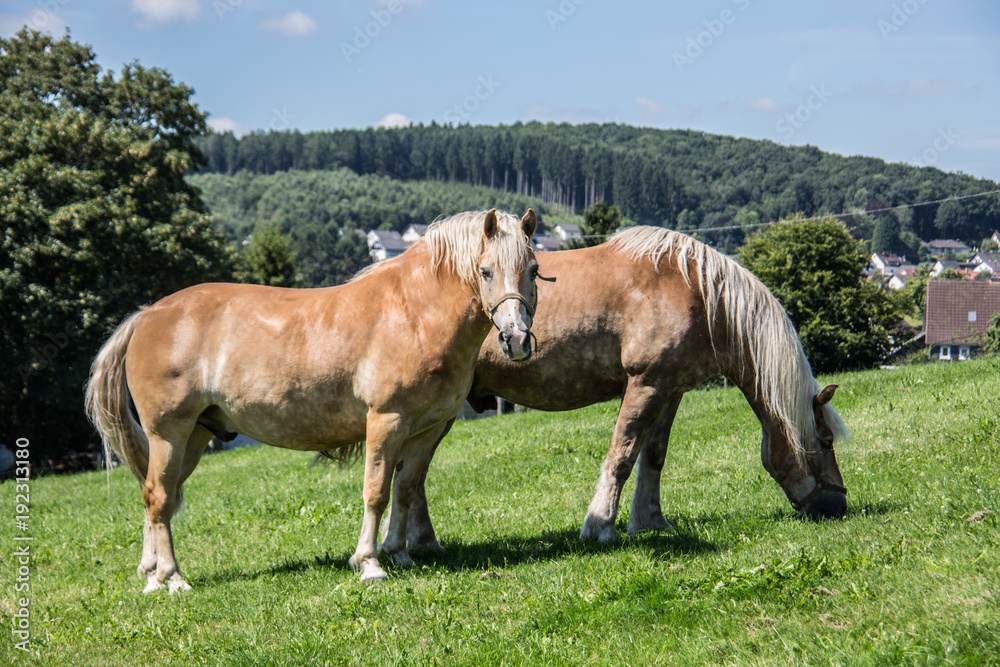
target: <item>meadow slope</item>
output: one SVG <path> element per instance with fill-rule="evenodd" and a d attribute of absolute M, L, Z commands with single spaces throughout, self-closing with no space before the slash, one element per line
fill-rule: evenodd
<path fill-rule="evenodd" d="M 391 569 L 387 583 L 365 586 L 347 567 L 361 521 L 361 466 L 343 472 L 331 466 L 306 468 L 311 456 L 263 446 L 206 456 L 185 487 L 186 507 L 173 526 L 179 562 L 194 592 L 145 596 L 135 570 L 140 555 L 142 515 L 139 487 L 125 471 L 103 472 L 31 481 L 31 641 L 28 655 L 13 648 L 14 576 L 14 485 L 0 484 L 7 516 L 0 524 L 2 577 L 0 663 L 55 665 L 456 664 L 524 665 L 685 664 L 784 665 L 1000 664 L 1000 359 L 987 359 L 957 364 L 930 364 L 820 378 L 841 384 L 834 401 L 854 435 L 837 450 L 849 497 L 845 520 L 802 523 L 759 463 L 760 428 L 739 392 L 733 388 L 688 393 L 680 409 L 663 475 L 663 510 L 676 532 L 626 536 L 631 485 L 619 521 L 619 545 L 585 545 L 576 539 L 610 436 L 618 404 L 608 403 L 571 413 L 529 413 L 457 424 L 433 463 L 426 488 L 444 554 L 415 554 L 416 569 Z"/>

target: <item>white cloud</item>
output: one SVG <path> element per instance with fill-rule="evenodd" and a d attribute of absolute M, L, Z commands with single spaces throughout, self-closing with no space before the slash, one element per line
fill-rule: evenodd
<path fill-rule="evenodd" d="M 278 32 L 291 37 L 308 37 L 312 35 L 317 31 L 318 27 L 316 23 L 312 18 L 298 10 L 296 10 L 279 18 L 265 20 L 258 26 L 260 29 Z"/>
<path fill-rule="evenodd" d="M 861 95 L 904 98 L 937 97 L 955 91 L 958 85 L 958 79 L 953 78 L 943 79 L 932 79 L 918 78 L 905 81 L 898 84 L 887 84 L 880 80 L 874 81 L 857 90 Z"/>
<path fill-rule="evenodd" d="M 773 98 L 769 96 L 750 96 L 746 102 L 746 108 L 752 111 L 764 113 L 774 113 L 780 109 L 780 104 Z"/>
<path fill-rule="evenodd" d="M 208 126 L 214 131 L 218 133 L 231 132 L 238 137 L 246 134 L 247 130 L 245 126 L 231 118 L 227 117 L 214 117 L 207 120 Z"/>
<path fill-rule="evenodd" d="M 661 105 L 651 99 L 639 96 L 634 97 L 634 101 L 642 112 L 644 116 L 655 116 L 661 113 L 663 109 Z"/>
<path fill-rule="evenodd" d="M 385 115 L 376 126 L 378 128 L 388 128 L 386 129 L 412 126 L 412 121 L 402 113 L 392 112 Z"/>
<path fill-rule="evenodd" d="M 132 0 L 131 7 L 152 24 L 163 25 L 178 23 L 187 23 L 194 20 L 200 12 L 200 6 L 198 0 Z"/>

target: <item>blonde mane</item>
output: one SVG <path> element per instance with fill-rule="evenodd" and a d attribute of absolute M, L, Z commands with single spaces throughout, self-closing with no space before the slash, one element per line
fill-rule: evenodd
<path fill-rule="evenodd" d="M 658 270 L 663 257 L 671 257 L 688 285 L 692 285 L 691 262 L 705 307 L 710 333 L 713 329 L 720 306 L 723 310 L 730 338 L 728 347 L 739 366 L 748 363 L 758 376 L 755 391 L 766 407 L 780 422 L 797 459 L 803 460 L 807 446 L 811 447 L 816 435 L 813 400 L 818 388 L 795 328 L 779 302 L 755 276 L 735 261 L 688 236 L 662 228 L 641 226 L 622 230 L 607 242 L 613 250 L 636 261 L 647 258 Z M 836 410 L 827 403 L 824 417 L 838 439 L 847 438 L 847 429 Z M 743 359 L 745 349 L 749 351 L 749 359 Z"/>
<path fill-rule="evenodd" d="M 503 266 L 519 266 L 530 249 L 529 239 L 521 230 L 519 217 L 506 212 L 497 211 L 498 233 L 490 240 L 488 248 L 484 248 L 483 227 L 487 211 L 469 211 L 449 216 L 441 216 L 430 224 L 423 238 L 408 249 L 405 254 L 419 247 L 426 247 L 430 253 L 432 270 L 437 273 L 444 267 L 456 275 L 462 281 L 474 286 L 478 284 L 479 263 L 484 251 L 488 249 L 494 258 Z M 352 281 L 391 265 L 394 260 L 387 260 L 364 267 L 352 277 Z"/>
<path fill-rule="evenodd" d="M 432 268 L 436 273 L 444 266 L 464 281 L 474 285 L 478 283 L 479 263 L 484 250 L 488 250 L 500 265 L 507 266 L 519 266 L 530 250 L 529 240 L 521 229 L 519 217 L 506 212 L 497 212 L 498 232 L 489 242 L 489 248 L 484 248 L 483 230 L 486 211 L 469 211 L 448 217 L 440 217 L 430 225 L 422 241 L 431 253 Z"/>

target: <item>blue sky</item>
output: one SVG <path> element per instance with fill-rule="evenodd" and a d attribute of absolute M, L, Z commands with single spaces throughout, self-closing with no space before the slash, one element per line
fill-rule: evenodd
<path fill-rule="evenodd" d="M 103 67 L 117 70 L 128 61 L 163 68 L 195 90 L 195 101 L 209 114 L 212 127 L 243 132 L 259 129 L 339 129 L 416 122 L 495 124 L 534 120 L 577 123 L 610 121 L 661 128 L 680 128 L 814 146 L 822 150 L 939 167 L 1000 181 L 1000 4 L 993 0 L 715 0 L 705 2 L 580 0 L 509 0 L 484 4 L 454 0 L 335 0 L 331 2 L 266 2 L 255 0 L 0 0 L 0 34 L 9 35 L 25 22 L 58 34 L 68 25 L 73 39 L 92 45 Z"/>

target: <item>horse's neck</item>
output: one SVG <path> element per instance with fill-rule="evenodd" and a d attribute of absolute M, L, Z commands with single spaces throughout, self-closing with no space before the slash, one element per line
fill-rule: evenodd
<path fill-rule="evenodd" d="M 492 325 L 481 304 L 478 291 L 447 268 L 442 266 L 435 272 L 431 269 L 429 252 L 411 251 L 399 257 L 394 268 L 397 272 L 397 280 L 408 311 L 420 314 L 426 326 L 435 328 L 439 339 L 459 348 L 462 354 L 475 355 Z"/>

